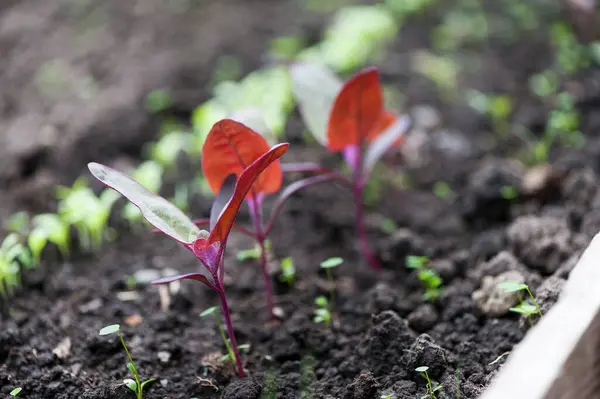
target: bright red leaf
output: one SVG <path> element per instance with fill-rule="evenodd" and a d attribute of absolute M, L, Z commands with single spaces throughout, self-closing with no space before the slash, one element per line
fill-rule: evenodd
<path fill-rule="evenodd" d="M 238 178 L 247 167 L 271 149 L 268 142 L 258 133 L 246 126 L 231 119 L 225 119 L 216 123 L 212 128 L 207 137 L 202 150 L 202 165 L 204 174 L 215 196 L 219 191 L 226 177 L 234 173 Z M 279 161 L 275 161 L 259 175 L 252 187 L 252 192 L 268 194 L 278 191 L 282 184 L 282 173 Z"/>
<path fill-rule="evenodd" d="M 349 145 L 358 145 L 364 140 L 373 135 L 381 123 L 388 123 L 387 119 L 381 120 L 384 113 L 382 88 L 380 83 L 378 69 L 371 67 L 362 70 L 347 81 L 342 88 L 335 100 L 329 117 L 327 133 L 327 146 L 330 151 L 341 151 Z"/>
<path fill-rule="evenodd" d="M 209 238 L 203 241 L 203 246 L 206 247 L 216 242 L 220 242 L 223 246 L 233 225 L 239 209 L 249 191 L 259 180 L 276 162 L 279 163 L 278 159 L 287 151 L 289 144 L 284 143 L 275 146 L 259 156 L 255 161 L 245 168 L 239 176 L 231 199 L 220 215 L 216 224 L 211 230 Z M 276 170 L 281 173 L 279 166 Z"/>

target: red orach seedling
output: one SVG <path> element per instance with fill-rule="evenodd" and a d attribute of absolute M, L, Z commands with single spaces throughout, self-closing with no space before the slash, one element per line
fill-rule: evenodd
<path fill-rule="evenodd" d="M 241 170 L 238 175 L 230 175 L 225 178 L 211 210 L 210 231 L 202 230 L 180 210 L 163 198 L 151 192 L 125 174 L 97 163 L 88 164 L 90 171 L 98 180 L 122 194 L 139 209 L 146 220 L 157 229 L 180 243 L 198 258 L 208 273 L 191 273 L 167 277 L 154 281 L 153 284 L 164 284 L 183 279 L 190 279 L 200 281 L 218 294 L 227 330 L 234 353 L 238 376 L 243 377 L 244 373 L 230 315 L 223 282 L 224 274 L 224 253 L 229 235 L 240 207 L 247 195 L 252 192 L 254 183 L 259 183 L 258 187 L 262 187 L 261 173 L 265 171 L 285 153 L 289 146 L 286 142 L 266 150 Z M 240 125 L 230 119 L 217 122 L 211 131 L 218 131 L 227 126 Z"/>
<path fill-rule="evenodd" d="M 344 159 L 350 170 L 350 177 L 312 163 L 285 164 L 281 167 L 286 172 L 310 172 L 318 174 L 313 179 L 320 176 L 324 180 L 338 180 L 350 186 L 355 203 L 356 221 L 356 231 L 361 251 L 371 267 L 377 271 L 381 268 L 368 243 L 364 219 L 364 208 L 363 191 L 374 165 L 388 149 L 401 144 L 403 140 L 403 136 L 410 128 L 410 119 L 406 116 L 399 117 L 384 108 L 383 94 L 378 70 L 373 67 L 364 69 L 356 74 L 343 84 L 328 69 L 309 64 L 299 63 L 291 67 L 291 72 L 294 94 L 299 104 L 300 110 L 305 122 L 319 142 L 327 147 L 330 152 L 342 152 Z"/>

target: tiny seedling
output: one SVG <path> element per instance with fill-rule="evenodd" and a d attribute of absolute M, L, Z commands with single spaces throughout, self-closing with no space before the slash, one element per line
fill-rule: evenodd
<path fill-rule="evenodd" d="M 136 367 L 133 359 L 126 345 L 121 332 L 119 323 L 103 327 L 98 334 L 102 336 L 116 334 L 118 335 L 129 361 L 127 365 L 127 368 L 133 376 L 133 379 L 128 378 L 123 381 L 128 388 L 136 394 L 137 399 L 142 399 L 144 388 L 155 381 L 157 378 L 151 378 L 145 381 L 141 381 L 140 375 Z"/>
<path fill-rule="evenodd" d="M 407 116 L 398 117 L 384 108 L 383 93 L 378 70 L 374 68 L 366 68 L 352 77 L 344 84 L 327 68 L 305 63 L 297 63 L 290 68 L 293 85 L 293 92 L 297 100 L 303 120 L 317 140 L 332 153 L 342 152 L 350 173 L 349 177 L 337 171 L 332 171 L 318 164 L 304 163 L 283 165 L 284 171 L 313 173 L 327 181 L 338 181 L 351 188 L 355 206 L 355 227 L 361 252 L 373 270 L 380 270 L 381 266 L 372 251 L 368 243 L 364 215 L 364 192 L 374 166 L 390 147 L 400 145 L 411 124 Z"/>
<path fill-rule="evenodd" d="M 263 172 L 286 152 L 289 146 L 286 142 L 268 149 L 255 160 L 247 163 L 236 180 L 236 175 L 230 175 L 226 177 L 211 209 L 211 216 L 209 221 L 210 231 L 202 230 L 179 209 L 163 198 L 151 192 L 130 177 L 118 171 L 97 163 L 89 163 L 88 167 L 93 175 L 104 184 L 123 195 L 140 209 L 144 218 L 157 229 L 181 244 L 199 260 L 209 274 L 191 273 L 166 277 L 153 281 L 153 284 L 167 284 L 184 279 L 200 281 L 218 294 L 224 319 L 234 355 L 239 376 L 244 378 L 244 372 L 235 337 L 224 287 L 224 257 L 227 241 L 241 205 L 251 190 L 258 191 L 261 187 L 259 178 Z M 207 139 L 207 143 L 213 131 L 218 132 L 223 130 L 234 131 L 241 129 L 236 121 L 224 120 L 216 123 Z M 226 145 L 228 137 L 223 137 Z M 254 187 L 254 183 L 259 183 L 259 187 Z"/>
<path fill-rule="evenodd" d="M 226 336 L 224 331 L 221 325 L 221 321 L 217 311 L 217 306 L 214 306 L 207 309 L 200 313 L 200 317 L 204 317 L 208 316 L 212 314 L 214 317 L 216 325 L 222 340 L 227 350 L 226 354 L 222 356 L 221 360 L 225 360 L 230 359 L 235 365 L 235 354 L 232 347 L 230 340 Z M 249 344 L 238 345 L 238 350 L 247 349 L 251 348 Z"/>
<path fill-rule="evenodd" d="M 431 399 L 436 399 L 436 397 L 435 392 L 439 391 L 442 387 L 441 385 L 437 385 L 435 388 L 428 374 L 428 371 L 429 367 L 425 366 L 420 366 L 415 369 L 415 371 L 419 372 L 422 376 L 422 377 L 426 379 L 429 393 L 420 399 L 424 399 L 428 397 Z"/>
<path fill-rule="evenodd" d="M 20 236 L 16 233 L 10 233 L 4 239 L 0 245 L 0 299 L 6 299 L 12 296 L 14 290 L 21 285 L 21 267 L 29 268 L 36 266 L 30 252 L 22 242 Z"/>
<path fill-rule="evenodd" d="M 393 395 L 391 394 L 382 394 L 380 397 L 380 399 L 393 399 Z"/>
<path fill-rule="evenodd" d="M 499 284 L 497 286 L 507 293 L 517 292 L 519 299 L 519 305 L 509 309 L 510 311 L 526 315 L 531 326 L 533 326 L 532 315 L 537 314 L 541 319 L 542 314 L 537 302 L 528 285 L 517 281 L 506 281 Z M 526 291 L 533 304 L 530 303 L 522 297 L 521 292 Z"/>
<path fill-rule="evenodd" d="M 333 313 L 335 305 L 335 284 L 332 272 L 332 269 L 342 264 L 345 261 L 339 257 L 333 257 L 327 259 L 320 264 L 320 268 L 326 270 L 328 280 L 330 288 L 330 296 L 329 300 L 330 306 L 330 312 Z"/>
<path fill-rule="evenodd" d="M 18 388 L 15 388 L 9 393 L 13 398 L 17 398 L 20 393 L 22 390 L 22 388 L 20 387 L 16 387 Z"/>
<path fill-rule="evenodd" d="M 84 250 L 96 253 L 100 251 L 102 243 L 110 237 L 110 231 L 107 226 L 112 206 L 119 197 L 118 194 L 111 190 L 105 190 L 98 196 L 95 195 L 85 180 L 80 178 L 75 182 L 71 188 L 67 187 L 58 187 L 57 192 L 57 196 L 59 199 L 58 210 L 58 214 L 65 225 L 73 225 L 77 229 L 80 244 Z"/>
<path fill-rule="evenodd" d="M 329 308 L 329 302 L 325 296 L 320 296 L 316 298 L 314 302 L 317 307 L 314 312 L 313 322 L 317 323 L 324 323 L 328 327 L 331 321 L 331 312 Z"/>
<path fill-rule="evenodd" d="M 292 257 L 285 257 L 281 262 L 281 270 L 280 281 L 290 286 L 293 286 L 295 278 L 296 272 L 294 264 Z"/>
<path fill-rule="evenodd" d="M 414 269 L 418 271 L 418 278 L 422 283 L 425 290 L 424 297 L 426 301 L 433 301 L 441 295 L 442 291 L 442 279 L 434 269 L 428 268 L 425 266 L 429 261 L 428 257 L 422 256 L 406 256 L 406 266 L 410 269 Z"/>

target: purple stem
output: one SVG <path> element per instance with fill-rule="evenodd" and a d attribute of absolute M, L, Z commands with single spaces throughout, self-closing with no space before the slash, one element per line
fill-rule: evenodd
<path fill-rule="evenodd" d="M 248 200 L 252 220 L 254 224 L 255 234 L 254 236 L 259 246 L 260 252 L 261 271 L 264 283 L 265 291 L 269 313 L 272 319 L 276 319 L 274 308 L 275 308 L 275 304 L 271 282 L 268 270 L 268 261 L 265 241 L 267 236 L 262 225 L 262 214 L 261 210 L 262 202 L 261 198 L 254 196 Z"/>
<path fill-rule="evenodd" d="M 238 372 L 239 378 L 244 378 L 245 376 L 244 370 L 242 364 L 232 324 L 227 301 L 224 288 L 220 281 L 216 284 L 220 287 L 217 291 L 219 297 L 221 306 L 228 334 L 233 352 L 235 357 L 235 361 Z"/>
<path fill-rule="evenodd" d="M 356 232 L 361 252 L 366 259 L 371 268 L 377 271 L 381 271 L 381 266 L 371 249 L 368 242 L 364 220 L 364 205 L 362 185 L 354 184 L 352 190 L 355 204 Z"/>

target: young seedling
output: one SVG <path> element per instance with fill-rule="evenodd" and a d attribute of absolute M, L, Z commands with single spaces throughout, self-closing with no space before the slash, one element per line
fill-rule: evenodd
<path fill-rule="evenodd" d="M 71 188 L 67 187 L 58 187 L 57 192 L 57 197 L 59 198 L 58 213 L 64 224 L 75 226 L 78 233 L 80 243 L 84 250 L 98 253 L 104 240 L 108 238 L 110 231 L 107 225 L 113 203 L 119 198 L 118 194 L 111 190 L 105 190 L 97 197 L 84 179 L 78 179 Z"/>
<path fill-rule="evenodd" d="M 16 233 L 9 233 L 4 239 L 0 245 L 0 299 L 6 299 L 11 297 L 15 289 L 19 287 L 21 283 L 21 267 L 29 268 L 35 265 L 31 254 L 21 240 L 20 236 Z"/>
<path fill-rule="evenodd" d="M 442 387 L 441 385 L 438 385 L 434 388 L 433 384 L 427 372 L 429 368 L 426 366 L 420 366 L 415 369 L 415 371 L 419 372 L 426 380 L 429 393 L 420 399 L 424 399 L 428 397 L 431 399 L 436 399 L 436 397 L 435 392 L 439 391 Z"/>
<path fill-rule="evenodd" d="M 295 278 L 295 268 L 293 260 L 291 257 L 285 257 L 281 262 L 281 269 L 282 271 L 280 277 L 280 281 L 289 285 L 289 286 L 293 286 Z"/>
<path fill-rule="evenodd" d="M 122 344 L 129 362 L 127 364 L 127 368 L 133 376 L 133 380 L 129 378 L 122 381 L 132 391 L 136 394 L 137 399 L 142 399 L 144 388 L 156 380 L 156 378 L 151 378 L 145 381 L 141 381 L 140 375 L 136 367 L 133 359 L 126 345 L 120 330 L 120 324 L 113 324 L 103 328 L 99 331 L 99 335 L 103 336 L 108 335 L 117 334 Z"/>
<path fill-rule="evenodd" d="M 20 393 L 22 390 L 22 388 L 20 387 L 16 387 L 18 388 L 15 388 L 9 393 L 13 398 L 17 398 Z"/>
<path fill-rule="evenodd" d="M 165 284 L 184 279 L 198 280 L 217 293 L 233 351 L 239 376 L 243 378 L 244 372 L 235 338 L 224 286 L 224 254 L 228 238 L 242 203 L 258 181 L 259 185 L 255 190 L 260 189 L 262 180 L 258 180 L 262 173 L 285 153 L 289 146 L 286 142 L 270 148 L 244 168 L 237 179 L 235 174 L 227 176 L 213 204 L 209 221 L 210 231 L 202 230 L 179 209 L 163 198 L 151 192 L 125 174 L 97 163 L 88 164 L 89 169 L 94 176 L 109 187 L 120 193 L 137 206 L 146 220 L 157 229 L 183 245 L 187 249 L 199 260 L 209 274 L 191 273 L 161 278 L 152 284 Z M 216 131 L 236 129 L 239 124 L 231 120 L 224 120 L 217 123 L 212 129 Z"/>
<path fill-rule="evenodd" d="M 316 323 L 324 323 L 328 327 L 331 321 L 331 312 L 329 308 L 329 302 L 325 296 L 320 296 L 315 299 L 315 305 L 317 305 L 317 310 L 315 308 L 313 321 Z"/>
<path fill-rule="evenodd" d="M 217 123 L 209 133 L 205 141 L 202 153 L 202 164 L 204 176 L 215 195 L 223 190 L 231 190 L 229 180 L 241 174 L 247 166 L 261 157 L 269 150 L 269 143 L 266 138 L 270 135 L 260 113 L 251 109 L 237 112 L 235 118 L 245 121 L 246 125 L 231 119 L 227 119 Z M 275 304 L 269 270 L 269 251 L 270 245 L 267 238 L 273 226 L 274 222 L 284 203 L 294 192 L 308 185 L 317 183 L 324 179 L 322 175 L 315 179 L 293 183 L 285 188 L 278 197 L 267 220 L 263 222 L 263 203 L 266 195 L 276 193 L 282 186 L 283 176 L 279 160 L 271 164 L 259 177 L 243 199 L 248 205 L 253 226 L 252 230 L 238 226 L 239 230 L 255 240 L 257 248 L 239 253 L 243 259 L 259 257 L 264 285 L 267 304 L 271 317 L 275 318 Z"/>
<path fill-rule="evenodd" d="M 217 328 L 220 334 L 222 340 L 227 350 L 226 354 L 222 356 L 221 360 L 225 360 L 230 359 L 235 365 L 235 354 L 232 347 L 230 340 L 226 336 L 224 331 L 221 325 L 221 321 L 217 311 L 217 306 L 214 306 L 207 309 L 200 313 L 200 317 L 205 317 L 213 314 Z M 250 346 L 247 344 L 238 345 L 238 350 L 249 349 Z"/>
<path fill-rule="evenodd" d="M 427 268 L 426 265 L 429 260 L 427 257 L 421 256 L 407 256 L 406 263 L 407 268 L 418 270 L 418 278 L 422 283 L 425 290 L 424 297 L 426 301 L 433 301 L 441 295 L 442 291 L 442 279 L 434 269 Z"/>
<path fill-rule="evenodd" d="M 526 315 L 531 326 L 533 326 L 532 316 L 537 313 L 540 318 L 543 316 L 536 300 L 527 284 L 521 283 L 517 281 L 506 281 L 498 284 L 498 287 L 502 289 L 507 293 L 517 292 L 519 299 L 519 305 L 509 309 L 510 311 Z M 521 292 L 526 291 L 533 304 L 530 303 L 522 297 Z"/>
<path fill-rule="evenodd" d="M 335 301 L 335 283 L 333 278 L 332 269 L 342 264 L 345 261 L 339 257 L 333 257 L 327 259 L 320 264 L 321 269 L 327 270 L 326 271 L 330 288 L 330 295 L 329 300 L 330 306 L 329 308 L 331 313 L 334 313 Z"/>
<path fill-rule="evenodd" d="M 287 172 L 310 172 L 330 180 L 336 180 L 350 187 L 355 205 L 355 228 L 362 254 L 373 269 L 380 271 L 381 267 L 368 243 L 364 218 L 364 191 L 374 166 L 388 149 L 401 143 L 404 135 L 410 127 L 410 121 L 407 116 L 399 117 L 384 109 L 382 88 L 377 68 L 366 68 L 352 77 L 344 84 L 328 69 L 314 65 L 301 63 L 290 67 L 294 94 L 304 121 L 316 139 L 332 153 L 342 152 L 350 173 L 350 177 L 317 164 L 305 163 L 284 165 L 283 170 Z"/>

